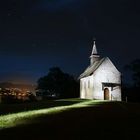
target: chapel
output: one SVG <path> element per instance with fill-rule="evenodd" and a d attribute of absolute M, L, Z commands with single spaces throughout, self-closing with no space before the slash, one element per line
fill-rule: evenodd
<path fill-rule="evenodd" d="M 85 99 L 106 100 L 122 101 L 121 100 L 121 74 L 112 62 L 108 57 L 102 57 L 98 54 L 96 46 L 96 42 L 94 41 L 92 52 L 90 58 L 90 64 L 86 69 L 80 76 L 79 78 L 80 80 L 80 98 Z"/>

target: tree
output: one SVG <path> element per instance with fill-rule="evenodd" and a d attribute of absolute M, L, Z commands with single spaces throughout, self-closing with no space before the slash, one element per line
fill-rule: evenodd
<path fill-rule="evenodd" d="M 78 82 L 74 79 L 74 77 L 68 74 L 63 72 L 62 70 L 61 72 L 61 69 L 57 67 L 52 67 L 54 68 L 50 68 L 48 75 L 45 76 L 40 78 L 37 83 L 38 83 L 37 89 L 40 91 L 41 91 L 47 96 L 51 96 L 51 97 L 55 96 L 61 98 L 65 98 L 78 97 L 79 93 L 79 86 Z"/>
<path fill-rule="evenodd" d="M 140 59 L 135 59 L 137 60 L 134 60 L 129 64 L 124 67 L 124 71 L 125 70 L 129 71 L 129 75 L 133 76 L 132 77 L 133 83 L 132 87 L 130 83 L 129 85 L 123 84 L 123 88 L 122 93 L 123 91 L 123 97 L 125 101 L 127 96 L 127 101 L 136 102 L 140 102 L 140 93 L 139 95 L 140 91 Z"/>
<path fill-rule="evenodd" d="M 140 87 L 140 59 L 137 59 L 133 61 L 128 65 L 127 64 L 126 69 L 131 71 L 132 72 L 132 76 L 134 83 L 135 88 L 136 87 Z"/>

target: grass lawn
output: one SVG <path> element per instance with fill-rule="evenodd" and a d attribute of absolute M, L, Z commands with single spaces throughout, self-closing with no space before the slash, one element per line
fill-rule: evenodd
<path fill-rule="evenodd" d="M 22 103 L 12 104 L 0 104 L 0 115 L 4 115 L 7 114 L 20 112 L 33 110 L 44 109 L 58 106 L 62 106 L 71 105 L 77 103 L 79 103 L 86 100 L 76 99 L 62 99 L 60 100 L 54 100 L 56 101 L 52 100 L 43 101 L 33 102 Z"/>
<path fill-rule="evenodd" d="M 0 117 L 0 137 L 2 140 L 7 139 L 22 139 L 20 140 L 31 139 L 37 140 L 64 139 L 68 140 L 77 139 L 126 139 L 140 139 L 140 104 L 136 104 L 120 102 L 115 102 L 95 101 L 91 100 L 71 99 L 65 99 L 63 100 L 49 101 L 23 104 L 7 105 L 0 105 L 0 110 L 2 115 Z M 7 107 L 8 105 L 9 109 L 7 112 L 3 109 Z M 12 114 L 6 114 L 10 112 Z"/>

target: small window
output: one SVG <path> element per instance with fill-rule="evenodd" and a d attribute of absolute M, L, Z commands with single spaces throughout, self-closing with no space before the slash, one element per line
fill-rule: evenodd
<path fill-rule="evenodd" d="M 86 82 L 84 82 L 84 87 L 86 90 Z"/>
<path fill-rule="evenodd" d="M 88 88 L 90 88 L 90 80 L 88 80 Z"/>

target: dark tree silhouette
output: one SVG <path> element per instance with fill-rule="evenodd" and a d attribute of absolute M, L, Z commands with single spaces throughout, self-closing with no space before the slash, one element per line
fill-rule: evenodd
<path fill-rule="evenodd" d="M 137 60 L 132 61 L 130 64 L 125 67 L 126 69 L 131 71 L 132 72 L 132 76 L 134 83 L 135 88 L 136 87 L 140 87 L 140 59 L 135 59 Z"/>
<path fill-rule="evenodd" d="M 45 76 L 40 78 L 37 83 L 38 83 L 37 91 L 38 90 L 42 92 L 39 92 L 44 94 L 42 95 L 45 95 L 49 97 L 49 96 L 52 97 L 66 98 L 79 97 L 79 84 L 74 78 L 74 77 L 68 74 L 63 72 L 60 68 L 56 67 L 52 67 L 54 68 L 50 68 L 48 75 Z"/>
<path fill-rule="evenodd" d="M 123 90 L 123 95 L 124 101 L 127 97 L 127 101 L 136 102 L 140 102 L 140 59 L 137 59 L 133 61 L 129 64 L 125 66 L 125 70 L 130 71 L 132 74 L 133 84 L 134 82 L 133 86 L 129 85 L 130 86 L 123 84 L 123 88 L 122 92 Z"/>

